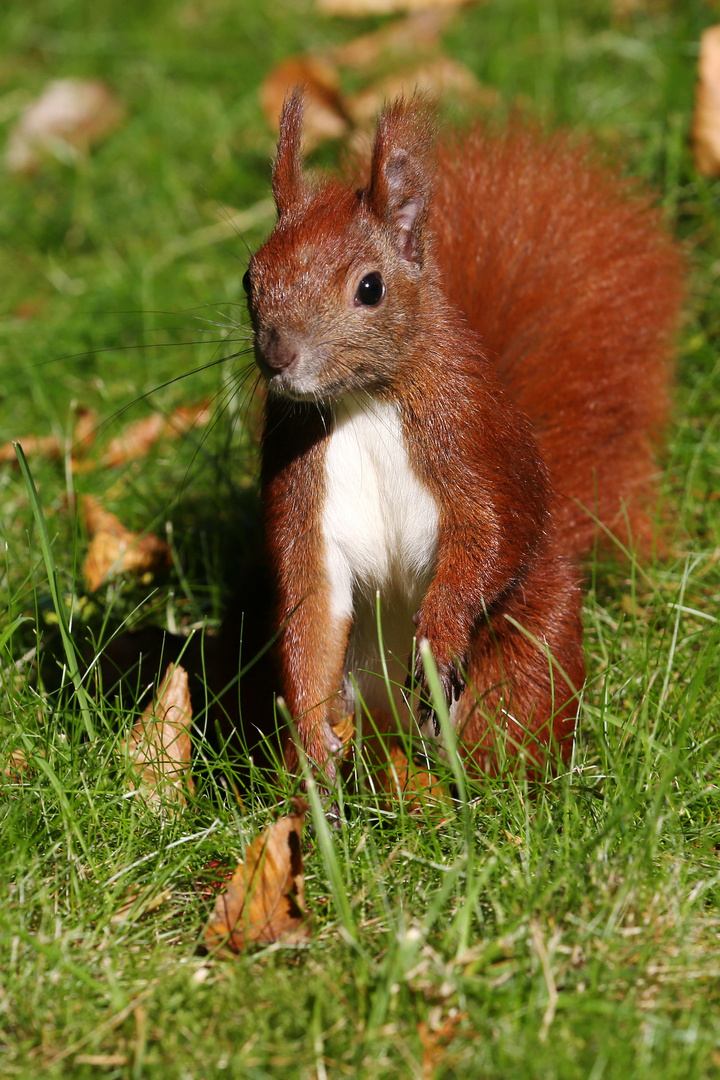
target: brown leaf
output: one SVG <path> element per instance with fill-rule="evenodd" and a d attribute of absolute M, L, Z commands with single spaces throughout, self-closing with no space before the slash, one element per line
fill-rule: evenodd
<path fill-rule="evenodd" d="M 78 406 L 76 410 L 74 431 L 70 451 L 73 462 L 85 454 L 93 442 L 97 418 L 94 410 Z M 62 436 L 54 434 L 40 436 L 30 435 L 14 440 L 19 442 L 26 456 L 42 456 L 49 459 L 58 459 L 65 453 L 67 440 Z M 17 464 L 17 458 L 12 441 L 0 446 L 0 462 Z"/>
<path fill-rule="evenodd" d="M 339 90 L 340 83 L 336 68 L 328 61 L 322 58 L 305 54 L 286 59 L 271 70 L 264 80 L 260 90 L 260 103 L 267 121 L 277 131 L 283 102 L 297 84 L 303 85 L 305 92 L 305 110 L 303 128 L 303 145 L 306 152 L 324 141 L 343 137 L 348 125 Z"/>
<path fill-rule="evenodd" d="M 147 913 L 156 909 L 172 896 L 172 891 L 169 887 L 158 891 L 148 890 L 144 892 L 141 888 L 133 886 L 126 891 L 122 904 L 115 911 L 109 919 L 111 925 L 117 925 L 127 921 L 131 913 L 136 919 Z"/>
<path fill-rule="evenodd" d="M 389 764 L 380 779 L 384 790 L 395 798 L 402 799 L 410 813 L 420 813 L 430 805 L 448 805 L 448 795 L 440 781 L 429 771 L 419 768 L 409 760 L 402 745 L 392 742 L 388 748 Z"/>
<path fill-rule="evenodd" d="M 251 944 L 282 941 L 288 944 L 298 944 L 310 935 L 311 929 L 306 910 L 303 865 L 301 847 L 302 830 L 308 805 L 298 797 L 294 802 L 296 812 L 277 821 L 252 841 L 246 850 L 245 860 L 239 864 L 225 892 L 217 899 L 213 913 L 205 932 L 205 943 L 213 950 L 226 946 L 234 953 L 239 953 Z"/>
<path fill-rule="evenodd" d="M 431 8 L 436 9 L 456 8 L 473 0 L 316 0 L 316 6 L 322 12 L 329 15 L 351 17 L 386 14 L 399 11 L 414 11 Z"/>
<path fill-rule="evenodd" d="M 205 899 L 215 898 L 221 890 L 225 889 L 228 882 L 232 879 L 234 871 L 229 865 L 222 863 L 218 860 L 210 860 L 203 869 L 203 875 L 195 883 L 195 887 Z"/>
<path fill-rule="evenodd" d="M 24 750 L 18 749 L 10 753 L 2 767 L 2 777 L 9 781 L 10 784 L 21 784 L 26 777 L 31 773 L 32 767 L 27 754 Z"/>
<path fill-rule="evenodd" d="M 614 20 L 622 22 L 630 20 L 638 14 L 663 14 L 667 12 L 668 6 L 668 0 L 613 0 L 611 14 Z M 718 0 L 710 0 L 712 4 Z"/>
<path fill-rule="evenodd" d="M 206 426 L 212 416 L 212 408 L 209 401 L 204 400 L 195 404 L 179 407 L 169 415 L 156 412 L 130 425 L 122 434 L 111 440 L 103 456 L 102 463 L 107 466 L 113 467 L 125 464 L 129 461 L 145 456 L 159 439 L 175 439 L 194 427 Z"/>
<path fill-rule="evenodd" d="M 347 100 L 347 110 L 353 121 L 361 127 L 371 124 L 384 103 L 400 95 L 408 95 L 418 91 L 432 101 L 449 93 L 487 108 L 496 105 L 500 97 L 498 90 L 481 87 L 472 72 L 462 64 L 445 57 L 440 58 L 394 73 L 372 84 Z"/>
<path fill-rule="evenodd" d="M 453 1008 L 445 1019 L 440 1021 L 436 1027 L 423 1021 L 417 1022 L 417 1029 L 423 1049 L 421 1079 L 429 1080 L 437 1074 L 439 1067 L 447 1068 L 449 1063 L 447 1047 L 456 1034 L 457 1028 L 460 1024 L 467 1020 L 467 1013 L 461 1012 Z"/>
<path fill-rule="evenodd" d="M 124 106 L 103 82 L 72 79 L 51 81 L 40 96 L 28 106 L 10 135 L 6 152 L 6 166 L 10 172 L 31 174 L 39 168 L 44 158 L 53 156 L 67 162 L 73 162 L 86 155 L 91 145 L 99 141 L 117 127 L 124 118 Z"/>
<path fill-rule="evenodd" d="M 61 439 L 55 434 L 44 436 L 29 435 L 17 440 L 21 445 L 26 457 L 35 456 L 41 456 L 46 458 L 55 459 L 61 455 Z M 0 462 L 7 463 L 17 463 L 17 457 L 12 440 L 0 446 Z"/>
<path fill-rule="evenodd" d="M 27 321 L 35 319 L 41 314 L 44 306 L 43 299 L 27 299 L 19 302 L 14 308 L 12 312 L 12 318 L 23 321 Z"/>
<path fill-rule="evenodd" d="M 151 804 L 172 801 L 184 806 L 186 791 L 192 794 L 194 785 L 190 772 L 192 707 L 189 693 L 187 672 L 179 665 L 170 664 L 166 670 L 160 692 L 134 725 L 127 742 L 127 753 L 137 778 L 129 778 L 130 789 L 141 791 Z"/>
<path fill-rule="evenodd" d="M 396 20 L 376 31 L 361 36 L 347 43 L 340 44 L 331 50 L 331 56 L 334 62 L 344 68 L 367 69 L 381 59 L 404 56 L 433 50 L 439 45 L 442 32 L 451 20 L 453 11 L 449 8 L 442 10 L 422 10 L 414 12 L 405 18 Z"/>
<path fill-rule="evenodd" d="M 72 455 L 73 460 L 84 456 L 94 443 L 97 425 L 97 415 L 94 409 L 79 407 L 76 412 L 76 420 L 73 437 Z"/>
<path fill-rule="evenodd" d="M 166 541 L 152 534 L 139 535 L 128 530 L 115 515 L 104 509 L 96 499 L 85 494 L 82 498 L 82 506 L 86 527 L 90 541 L 86 558 L 83 567 L 83 575 L 90 591 L 95 591 L 107 579 L 126 573 L 141 579 L 167 568 L 171 560 L 169 545 Z"/>
<path fill-rule="evenodd" d="M 343 756 L 347 756 L 350 751 L 355 733 L 355 726 L 352 715 L 345 715 L 340 718 L 338 722 L 332 725 L 334 734 L 339 737 L 343 745 Z"/>
<path fill-rule="evenodd" d="M 720 25 L 705 29 L 701 37 L 694 113 L 692 129 L 692 140 L 695 166 L 698 172 L 706 176 L 720 176 Z"/>

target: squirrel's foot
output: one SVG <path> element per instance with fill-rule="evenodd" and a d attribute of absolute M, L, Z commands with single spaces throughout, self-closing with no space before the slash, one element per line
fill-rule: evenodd
<path fill-rule="evenodd" d="M 432 699 L 421 657 L 417 657 L 415 679 L 415 687 L 420 699 L 417 713 L 418 725 L 422 734 L 429 738 L 438 739 L 441 733 L 441 726 L 436 712 L 433 706 Z M 465 681 L 457 665 L 452 661 L 436 664 L 445 702 L 449 708 L 459 699 L 465 688 Z"/>
<path fill-rule="evenodd" d="M 323 722 L 323 738 L 326 755 L 321 765 L 313 760 L 310 764 L 320 793 L 325 818 L 334 829 L 340 829 L 342 818 L 336 796 L 336 792 L 338 776 L 338 760 L 342 758 L 344 750 L 344 744 L 328 722 Z"/>

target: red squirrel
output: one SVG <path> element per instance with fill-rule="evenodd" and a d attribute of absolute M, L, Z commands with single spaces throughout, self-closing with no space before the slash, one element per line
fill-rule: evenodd
<path fill-rule="evenodd" d="M 648 199 L 561 134 L 544 137 L 527 124 L 512 123 L 504 133 L 488 134 L 481 126 L 436 137 L 434 123 L 418 98 L 393 102 L 379 117 L 367 182 L 358 189 L 333 178 L 316 181 L 304 176 L 301 152 L 302 94 L 298 89 L 284 105 L 272 184 L 279 219 L 269 238 L 252 257 L 244 279 L 258 363 L 266 383 L 261 479 L 266 541 L 273 582 L 281 690 L 312 768 L 332 784 L 341 743 L 335 729 L 340 718 L 361 705 L 389 711 L 378 643 L 375 600 L 379 594 L 383 640 L 401 722 L 434 738 L 439 725 L 427 707 L 412 712 L 404 689 L 414 642 L 428 642 L 464 755 L 480 770 L 492 772 L 509 756 L 541 767 L 551 744 L 568 760 L 585 676 L 578 561 L 591 552 L 599 527 L 635 538 L 651 533 L 648 510 L 653 484 L 653 443 L 666 420 L 673 342 L 682 292 L 682 259 Z M 412 676 L 427 702 L 426 674 L 418 657 Z M 284 753 L 289 769 L 298 766 L 295 744 L 288 736 Z"/>

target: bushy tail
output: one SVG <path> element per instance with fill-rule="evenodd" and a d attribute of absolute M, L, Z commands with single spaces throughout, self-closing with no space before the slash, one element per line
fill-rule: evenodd
<path fill-rule="evenodd" d="M 595 517 L 624 540 L 645 541 L 650 537 L 656 442 L 667 420 L 673 346 L 682 298 L 683 260 L 676 245 L 663 230 L 659 213 L 636 185 L 591 162 L 587 149 L 575 146 L 562 134 L 547 138 L 527 126 L 513 125 L 499 137 L 476 129 L 459 147 L 444 143 L 438 150 L 438 187 L 433 210 L 433 225 L 449 297 L 463 309 L 472 327 L 481 335 L 513 400 L 531 417 L 558 496 L 557 515 L 564 546 L 579 557 L 590 552 L 597 533 Z"/>

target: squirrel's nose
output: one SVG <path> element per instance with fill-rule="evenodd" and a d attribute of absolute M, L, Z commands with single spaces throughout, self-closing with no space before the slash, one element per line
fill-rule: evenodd
<path fill-rule="evenodd" d="M 262 355 L 268 367 L 277 372 L 285 370 L 293 365 L 297 359 L 298 353 L 297 343 L 288 335 L 274 328 L 268 336 L 267 340 L 262 349 Z"/>

